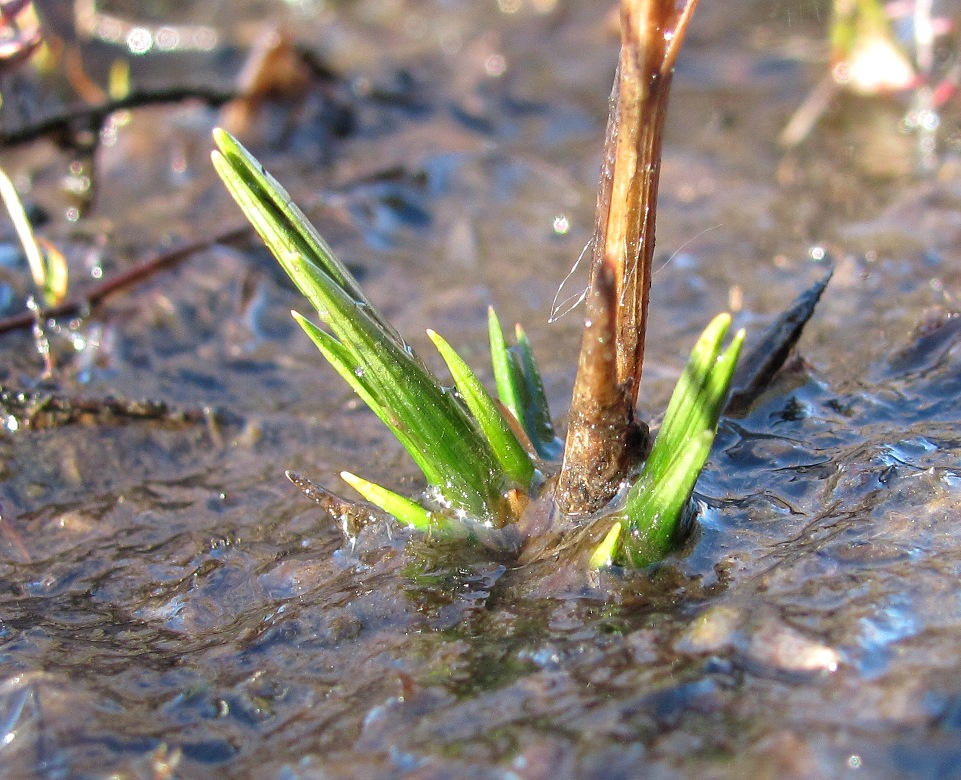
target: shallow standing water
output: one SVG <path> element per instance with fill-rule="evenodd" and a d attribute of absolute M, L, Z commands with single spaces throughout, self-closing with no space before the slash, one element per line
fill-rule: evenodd
<path fill-rule="evenodd" d="M 843 97 L 796 151 L 784 153 L 775 137 L 823 71 L 825 4 L 703 0 L 678 70 L 666 140 L 652 318 L 641 407 L 652 416 L 662 409 L 691 342 L 714 313 L 732 306 L 736 323 L 756 334 L 834 259 L 837 273 L 799 347 L 802 356 L 742 418 L 725 420 L 700 486 L 701 527 L 687 548 L 653 573 L 559 584 L 476 557 L 444 560 L 394 534 L 344 549 L 336 529 L 282 477 L 291 468 L 333 487 L 344 468 L 415 495 L 422 487 L 413 464 L 321 360 L 287 313 L 304 305 L 253 240 L 220 244 L 48 333 L 57 368 L 47 380 L 29 333 L 0 336 L 0 377 L 7 386 L 77 398 L 150 398 L 190 410 L 221 409 L 220 422 L 102 421 L 29 430 L 10 418 L 0 440 L 0 777 L 461 777 L 950 777 L 960 774 L 961 504 L 961 349 L 952 309 L 961 283 L 961 135 L 950 104 L 943 115 L 936 171 L 915 173 L 915 139 L 898 130 L 904 103 Z M 573 377 L 580 313 L 547 322 L 556 290 L 590 236 L 599 152 L 617 43 L 594 2 L 397 2 L 223 4 L 194 20 L 221 35 L 214 53 L 151 53 L 131 59 L 135 87 L 229 84 L 264 17 L 284 20 L 337 77 L 308 89 L 297 104 L 267 104 L 246 129 L 245 140 L 308 210 L 382 310 L 436 367 L 423 329 L 435 327 L 483 369 L 486 306 L 526 325 L 545 370 L 552 408 L 562 418 Z M 206 162 L 218 110 L 190 100 L 132 111 L 103 139 L 95 159 L 96 198 L 85 216 L 70 222 L 63 185 L 75 158 L 46 140 L 9 148 L 1 156 L 31 205 L 49 217 L 41 232 L 67 253 L 76 289 L 179 242 L 207 238 L 242 221 Z M 7 76 L 0 124 L 7 131 L 77 102 L 62 74 Z M 21 308 L 28 278 L 9 226 L 1 226 L 4 314 Z M 124 48 L 84 39 L 80 51 L 95 83 Z M 70 39 L 71 8 L 52 2 L 48 22 Z M 149 12 L 113 2 L 116 14 Z"/>

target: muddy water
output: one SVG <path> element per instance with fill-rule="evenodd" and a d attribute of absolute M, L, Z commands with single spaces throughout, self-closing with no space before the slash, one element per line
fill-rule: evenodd
<path fill-rule="evenodd" d="M 838 269 L 793 364 L 743 418 L 725 420 L 700 486 L 701 524 L 685 550 L 654 572 L 589 582 L 577 572 L 524 572 L 466 553 L 443 555 L 379 528 L 346 549 L 335 527 L 282 477 L 291 468 L 332 486 L 345 468 L 415 495 L 423 486 L 405 454 L 357 403 L 288 319 L 299 299 L 254 241 L 216 246 L 48 333 L 57 368 L 46 380 L 30 334 L 0 336 L 0 373 L 5 384 L 74 398 L 152 398 L 190 410 L 221 409 L 219 422 L 120 422 L 5 431 L 0 438 L 0 777 L 540 778 L 545 777 L 949 777 L 960 771 L 961 575 L 961 352 L 958 321 L 948 316 L 961 284 L 961 161 L 957 118 L 945 111 L 936 171 L 916 173 L 914 139 L 898 131 L 904 103 L 842 98 L 796 151 L 779 150 L 775 136 L 821 74 L 824 4 L 704 0 L 679 66 L 665 153 L 652 328 L 641 406 L 652 416 L 662 409 L 688 346 L 713 313 L 733 306 L 736 322 L 756 333 L 833 259 Z M 226 83 L 265 15 L 286 21 L 344 79 L 256 115 L 245 139 L 310 212 L 383 310 L 430 361 L 424 327 L 435 327 L 482 368 L 485 306 L 526 325 L 545 369 L 549 399 L 562 419 L 572 381 L 580 314 L 547 323 L 556 290 L 591 234 L 595 177 L 616 42 L 593 2 L 438 2 L 222 4 L 217 51 L 136 57 L 135 84 Z M 41 231 L 68 253 L 76 289 L 181 241 L 209 237 L 241 221 L 205 160 L 218 111 L 191 101 L 133 111 L 96 152 L 96 198 L 86 216 L 70 223 L 62 184 L 72 158 L 45 140 L 7 150 L 2 159 L 48 221 Z M 19 74 L 28 119 L 73 99 L 55 72 L 43 79 Z M 18 311 L 27 286 L 9 227 L 3 227 L 2 305 Z M 85 40 L 85 63 L 96 81 L 121 48 Z M 70 9 L 51 3 L 51 23 L 69 35 Z M 7 99 L 3 127 L 23 121 Z"/>

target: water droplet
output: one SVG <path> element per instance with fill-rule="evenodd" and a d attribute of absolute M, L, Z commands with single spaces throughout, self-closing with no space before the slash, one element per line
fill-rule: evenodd
<path fill-rule="evenodd" d="M 157 29 L 155 36 L 155 41 L 158 48 L 163 51 L 175 51 L 180 45 L 180 36 L 179 32 L 176 28 L 165 26 Z"/>
<path fill-rule="evenodd" d="M 153 37 L 149 29 L 142 27 L 134 27 L 129 32 L 126 38 L 128 48 L 132 54 L 139 55 L 147 53 L 153 47 Z"/>
<path fill-rule="evenodd" d="M 503 76 L 507 69 L 507 63 L 505 58 L 502 54 L 494 53 L 487 57 L 484 64 L 485 73 L 492 78 L 497 78 Z"/>

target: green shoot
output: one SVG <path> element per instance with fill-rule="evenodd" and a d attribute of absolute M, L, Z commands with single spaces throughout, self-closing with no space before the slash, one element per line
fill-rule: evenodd
<path fill-rule="evenodd" d="M 466 542 L 490 537 L 482 528 L 496 529 L 518 520 L 540 476 L 524 441 L 542 458 L 557 461 L 561 449 L 549 416 L 543 385 L 527 336 L 518 325 L 515 346 L 509 346 L 493 309 L 489 314 L 489 337 L 499 405 L 456 351 L 439 334 L 427 331 L 454 379 L 456 392 L 444 388 L 363 294 L 354 279 L 281 188 L 234 138 L 217 130 L 213 163 L 230 191 L 275 256 L 312 305 L 328 331 L 299 314 L 293 316 L 334 369 L 395 435 L 425 476 L 436 504 L 430 508 L 346 471 L 340 476 L 369 503 L 354 505 L 297 476 L 291 479 L 341 518 L 349 531 L 376 506 L 417 531 Z M 613 523 L 589 559 L 593 568 L 614 564 L 642 567 L 664 558 L 678 541 L 677 527 L 712 445 L 744 336 L 740 331 L 726 349 L 721 348 L 731 322 L 730 315 L 720 315 L 709 325 L 697 343 L 676 388 L 650 455 L 619 510 L 591 522 Z"/>
<path fill-rule="evenodd" d="M 488 313 L 489 343 L 494 377 L 500 401 L 519 423 L 523 425 L 523 411 L 525 407 L 523 389 L 524 384 L 522 373 L 509 348 L 499 321 L 493 307 L 489 307 Z"/>
<path fill-rule="evenodd" d="M 693 349 L 687 365 L 675 388 L 659 433 L 641 473 L 629 490 L 624 505 L 617 513 L 620 521 L 596 549 L 590 560 L 592 566 L 602 566 L 612 561 L 634 567 L 643 567 L 663 559 L 676 543 L 678 526 L 695 484 L 710 452 L 719 419 L 724 407 L 745 335 L 743 330 L 738 332 L 727 349 L 722 352 L 722 344 L 731 324 L 730 314 L 720 314 L 709 324 Z"/>
<path fill-rule="evenodd" d="M 366 500 L 382 509 L 403 523 L 423 532 L 429 532 L 438 522 L 437 517 L 415 502 L 378 485 L 345 471 L 340 474 L 341 478 Z"/>
<path fill-rule="evenodd" d="M 722 342 L 730 327 L 731 319 L 730 314 L 720 314 L 711 321 L 692 349 L 687 366 L 676 384 L 659 432 L 645 467 L 657 473 L 665 468 L 667 459 L 674 458 L 686 442 L 704 430 L 714 428 L 726 401 L 728 385 L 743 342 L 743 334 L 739 334 L 727 351 L 721 354 Z"/>
<path fill-rule="evenodd" d="M 612 566 L 620 548 L 620 539 L 623 523 L 617 520 L 600 543 L 595 549 L 589 560 L 589 568 L 596 569 Z"/>
<path fill-rule="evenodd" d="M 511 489 L 528 490 L 535 471 L 531 462 L 510 431 L 509 425 L 489 398 L 485 405 L 478 391 L 480 384 L 462 361 L 451 368 L 465 401 L 445 389 L 363 294 L 356 281 L 289 198 L 284 190 L 236 140 L 219 129 L 214 135 L 219 151 L 213 154 L 214 165 L 229 190 L 274 255 L 332 333 L 327 333 L 299 314 L 294 316 L 330 364 L 390 429 L 455 516 L 470 517 L 497 527 L 513 520 L 505 494 Z M 429 520 L 394 502 L 402 516 L 397 518 L 415 527 Z M 442 352 L 449 363 L 453 350 L 445 346 Z M 371 502 L 380 505 L 385 495 L 380 494 Z M 358 491 L 367 496 L 371 488 Z"/>
<path fill-rule="evenodd" d="M 534 465 L 494 400 L 467 364 L 441 336 L 432 330 L 427 330 L 428 335 L 446 363 L 461 396 L 491 445 L 502 468 L 517 484 L 529 486 L 534 478 Z"/>

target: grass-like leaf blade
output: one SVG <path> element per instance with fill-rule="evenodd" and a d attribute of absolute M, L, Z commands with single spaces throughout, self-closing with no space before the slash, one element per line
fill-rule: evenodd
<path fill-rule="evenodd" d="M 380 508 L 400 521 L 422 532 L 429 532 L 440 525 L 442 520 L 415 502 L 388 489 L 345 471 L 340 474 L 341 478 L 366 500 Z"/>
<path fill-rule="evenodd" d="M 476 375 L 447 341 L 434 331 L 428 330 L 428 334 L 450 371 L 459 392 L 491 446 L 502 468 L 524 490 L 530 487 L 535 471 L 533 463 L 498 406 Z"/>
<path fill-rule="evenodd" d="M 675 545 L 678 524 L 700 473 L 710 452 L 714 437 L 714 430 L 705 430 L 688 442 L 666 470 L 656 477 L 645 471 L 628 492 L 624 510 L 627 518 L 626 531 L 621 538 L 620 555 L 626 565 L 639 568 L 661 561 Z"/>
<path fill-rule="evenodd" d="M 727 391 L 725 386 L 723 393 L 709 392 L 708 381 L 715 369 L 723 341 L 730 327 L 731 319 L 730 314 L 724 313 L 716 316 L 705 329 L 692 350 L 687 364 L 675 387 L 645 469 L 657 473 L 667 466 L 666 462 L 678 453 L 688 439 L 702 430 L 715 426 L 722 409 L 717 407 L 717 400 L 723 401 Z M 743 333 L 734 340 L 737 345 L 731 356 L 735 364 L 743 341 Z M 714 374 L 715 383 L 725 375 L 722 371 Z"/>
<path fill-rule="evenodd" d="M 738 332 L 727 349 L 721 352 L 722 343 L 731 323 L 730 315 L 722 314 L 712 320 L 694 347 L 687 365 L 676 385 L 665 417 L 643 470 L 628 492 L 624 506 L 619 512 L 623 527 L 620 532 L 611 531 L 595 550 L 590 565 L 599 566 L 610 560 L 634 567 L 642 567 L 662 559 L 675 544 L 678 524 L 712 446 L 718 422 L 726 401 L 745 335 L 743 330 Z"/>
<path fill-rule="evenodd" d="M 355 300 L 369 306 L 370 304 L 356 280 L 299 208 L 293 202 L 285 189 L 236 139 L 219 127 L 213 130 L 213 136 L 220 153 L 213 156 L 214 165 L 258 233 L 276 255 L 293 253 L 318 265 L 346 292 Z M 385 332 L 398 341 L 403 341 L 392 326 L 371 307 L 373 315 Z M 230 185 L 228 178 L 235 178 L 244 185 L 238 188 Z"/>
<path fill-rule="evenodd" d="M 488 308 L 488 329 L 493 372 L 499 400 L 529 434 L 524 423 L 524 410 L 526 406 L 526 387 L 521 369 L 507 343 L 499 320 L 493 307 Z"/>
<path fill-rule="evenodd" d="M 520 325 L 515 325 L 515 331 L 517 344 L 516 348 L 523 374 L 523 379 L 526 390 L 526 403 L 524 411 L 524 426 L 539 456 L 546 459 L 559 460 L 563 450 L 563 443 L 556 435 L 551 418 L 541 375 L 535 360 L 530 342 L 524 330 Z"/>

